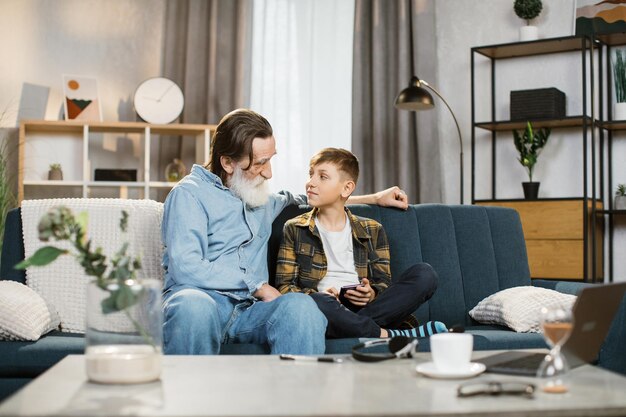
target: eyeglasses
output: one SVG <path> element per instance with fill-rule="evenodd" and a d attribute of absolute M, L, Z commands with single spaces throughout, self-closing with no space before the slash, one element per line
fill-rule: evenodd
<path fill-rule="evenodd" d="M 525 396 L 529 398 L 533 397 L 537 387 L 534 384 L 518 382 L 504 382 L 490 381 L 492 382 L 470 383 L 460 385 L 457 390 L 457 396 L 462 398 L 483 395 L 489 395 L 493 396 L 504 395 L 518 395 Z"/>

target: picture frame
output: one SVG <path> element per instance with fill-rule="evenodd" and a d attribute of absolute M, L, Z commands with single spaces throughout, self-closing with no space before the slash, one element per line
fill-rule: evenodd
<path fill-rule="evenodd" d="M 597 0 L 574 0 L 575 16 L 575 36 L 615 33 L 618 32 L 626 32 L 626 0 L 601 1 Z"/>
<path fill-rule="evenodd" d="M 95 78 L 82 76 L 63 74 L 64 110 L 65 120 L 79 120 L 102 121 L 102 112 L 98 90 L 97 81 Z"/>

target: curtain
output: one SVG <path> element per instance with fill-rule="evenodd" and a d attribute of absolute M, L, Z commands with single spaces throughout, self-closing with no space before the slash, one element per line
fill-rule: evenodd
<path fill-rule="evenodd" d="M 167 2 L 165 20 L 163 65 L 163 74 L 177 83 L 182 88 L 185 98 L 185 105 L 181 119 L 181 123 L 202 123 L 217 124 L 222 116 L 234 109 L 249 106 L 250 72 L 250 52 L 252 8 L 251 0 L 179 0 Z M 181 157 L 190 170 L 189 164 L 195 160 L 195 147 L 192 140 L 172 139 L 167 146 L 161 148 L 160 171 L 175 157 Z"/>
<path fill-rule="evenodd" d="M 411 203 L 442 201 L 439 149 L 437 140 L 436 115 L 432 112 L 411 112 L 398 110 L 393 106 L 396 95 L 410 83 L 411 67 L 409 1 L 412 1 L 415 75 L 435 86 L 436 52 L 434 17 L 434 0 L 402 0 L 396 1 L 374 0 L 356 0 L 355 15 L 353 61 L 352 149 L 361 162 L 361 175 L 357 189 L 357 193 L 371 193 L 397 184 L 406 191 Z"/>
<path fill-rule="evenodd" d="M 272 191 L 287 190 L 298 193 L 303 193 L 308 174 L 308 163 L 311 156 L 323 147 L 336 147 L 351 148 L 352 60 L 354 9 L 354 2 L 350 0 L 254 0 L 252 71 L 250 107 L 265 116 L 273 126 L 277 147 L 277 155 L 272 159 L 273 175 L 271 185 Z"/>

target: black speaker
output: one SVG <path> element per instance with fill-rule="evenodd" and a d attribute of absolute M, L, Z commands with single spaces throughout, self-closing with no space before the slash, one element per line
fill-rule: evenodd
<path fill-rule="evenodd" d="M 116 181 L 137 182 L 137 170 L 133 169 L 95 169 L 94 178 L 95 181 Z"/>

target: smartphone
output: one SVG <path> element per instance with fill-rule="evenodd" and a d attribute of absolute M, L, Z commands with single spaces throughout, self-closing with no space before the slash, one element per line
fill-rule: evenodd
<path fill-rule="evenodd" d="M 350 300 L 346 298 L 346 292 L 349 290 L 353 290 L 360 286 L 362 284 L 353 284 L 349 285 L 341 286 L 339 296 L 339 301 L 346 307 L 352 311 L 358 311 L 361 307 L 354 305 Z"/>

